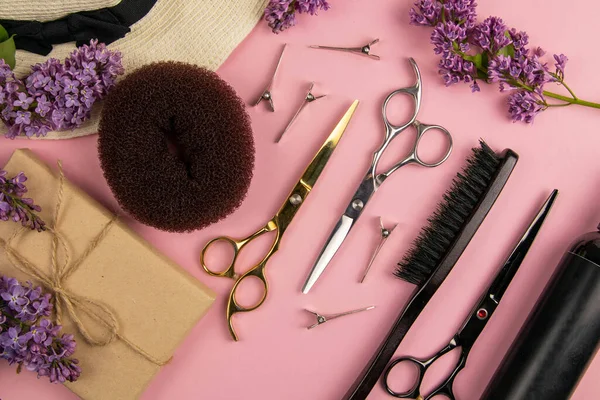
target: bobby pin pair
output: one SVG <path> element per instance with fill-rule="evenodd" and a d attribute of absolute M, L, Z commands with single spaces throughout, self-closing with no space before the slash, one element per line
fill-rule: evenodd
<path fill-rule="evenodd" d="M 264 100 L 268 102 L 269 108 L 273 113 L 275 110 L 275 105 L 272 92 L 273 86 L 283 58 L 287 44 L 284 44 L 282 51 L 278 60 L 270 82 L 253 105 L 256 106 Z M 365 56 L 376 60 L 380 60 L 380 57 L 371 53 L 371 46 L 378 43 L 379 39 L 376 39 L 363 46 L 357 47 L 342 47 L 320 46 L 308 46 L 311 48 L 332 50 L 348 52 Z M 307 104 L 326 96 L 325 94 L 316 96 L 312 93 L 314 86 L 314 82 L 311 82 L 308 90 L 300 106 L 292 118 L 288 123 L 276 141 L 278 144 L 285 134 L 291 127 Z"/>
<path fill-rule="evenodd" d="M 284 55 L 287 45 L 285 43 L 271 79 L 268 85 L 257 100 L 252 106 L 256 106 L 264 100 L 268 102 L 269 108 L 273 113 L 275 110 L 275 106 L 272 91 L 273 86 Z M 315 96 L 312 92 L 314 86 L 314 82 L 311 82 L 308 90 L 300 106 L 292 118 L 288 123 L 276 141 L 278 143 L 295 122 L 301 112 L 307 104 L 326 96 L 324 95 Z"/>
<path fill-rule="evenodd" d="M 380 224 L 380 241 L 375 249 L 369 262 L 363 273 L 360 283 L 363 283 L 375 260 L 379 252 L 397 225 L 395 225 L 390 229 L 386 228 L 383 223 L 383 220 L 380 216 L 379 220 Z M 360 312 L 370 310 L 375 308 L 375 305 L 354 310 L 333 314 L 323 314 L 307 309 L 304 310 L 312 314 L 316 317 L 316 323 L 307 327 L 309 330 L 336 318 Z"/>

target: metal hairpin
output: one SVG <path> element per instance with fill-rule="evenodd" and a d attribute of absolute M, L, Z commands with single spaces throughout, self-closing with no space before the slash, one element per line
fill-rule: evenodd
<path fill-rule="evenodd" d="M 317 96 L 313 95 L 312 90 L 314 86 L 314 82 L 311 82 L 307 93 L 301 105 L 295 114 L 289 122 L 279 137 L 276 141 L 277 144 L 293 124 L 301 112 L 307 104 L 326 96 L 327 95 L 323 95 Z"/>
<path fill-rule="evenodd" d="M 271 111 L 276 111 L 274 106 L 273 97 L 271 91 L 283 57 L 287 44 L 284 44 L 283 48 L 271 80 L 266 88 L 262 93 L 253 106 L 257 106 L 262 100 L 267 100 L 270 107 Z"/>
<path fill-rule="evenodd" d="M 369 263 L 364 271 L 364 273 L 359 283 L 363 283 L 373 263 L 379 252 L 390 235 L 397 225 L 395 225 L 390 229 L 384 228 L 382 217 L 379 218 L 381 230 L 380 231 L 381 239 L 371 258 Z"/>
<path fill-rule="evenodd" d="M 317 322 L 312 325 L 307 327 L 307 329 L 312 329 L 327 322 L 327 321 L 347 315 L 353 314 L 364 311 L 370 310 L 375 308 L 375 306 L 370 306 L 364 308 L 348 311 L 336 314 L 327 314 L 329 315 L 322 314 L 306 309 L 304 310 L 310 313 L 315 315 Z"/>
<path fill-rule="evenodd" d="M 379 42 L 379 39 L 374 39 L 374 40 L 361 47 L 337 47 L 327 46 L 313 45 L 309 46 L 310 48 L 332 50 L 348 52 L 360 55 L 366 56 L 375 60 L 380 60 L 380 57 L 377 55 L 371 54 L 371 46 Z"/>

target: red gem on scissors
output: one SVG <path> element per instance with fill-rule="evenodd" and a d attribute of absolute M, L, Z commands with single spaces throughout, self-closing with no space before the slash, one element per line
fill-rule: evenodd
<path fill-rule="evenodd" d="M 486 319 L 488 316 L 488 311 L 486 309 L 482 308 L 477 311 L 477 317 L 481 320 Z"/>

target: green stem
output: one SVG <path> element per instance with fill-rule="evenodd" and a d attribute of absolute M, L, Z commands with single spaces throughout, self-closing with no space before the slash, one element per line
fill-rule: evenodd
<path fill-rule="evenodd" d="M 577 96 L 575 94 L 567 84 L 562 80 L 559 80 L 560 84 L 564 86 L 565 88 L 571 95 L 574 99 L 577 99 Z"/>
<path fill-rule="evenodd" d="M 582 100 L 576 97 L 569 87 L 561 81 L 562 85 L 571 93 L 573 97 L 570 97 L 547 91 L 543 91 L 544 96 L 565 102 L 565 106 L 574 104 L 583 106 L 588 107 L 600 109 L 600 104 L 598 103 Z M 527 85 L 513 79 L 509 84 L 513 86 L 522 88 L 531 92 L 533 92 L 533 89 Z M 546 106 L 558 106 L 554 105 L 546 104 Z"/>
<path fill-rule="evenodd" d="M 588 101 L 582 100 L 578 98 L 573 98 L 550 92 L 544 90 L 544 96 L 566 102 L 566 105 L 570 105 L 574 104 L 593 108 L 600 109 L 600 104 Z"/>
<path fill-rule="evenodd" d="M 11 316 L 7 314 L 3 314 L 4 317 L 6 317 L 6 319 L 11 321 L 14 323 L 19 324 L 20 328 L 22 329 L 25 327 L 30 327 L 30 325 L 24 323 L 18 319 Z"/>

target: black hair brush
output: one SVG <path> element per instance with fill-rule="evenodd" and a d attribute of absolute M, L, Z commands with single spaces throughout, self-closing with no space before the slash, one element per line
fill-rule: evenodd
<path fill-rule="evenodd" d="M 348 400 L 364 400 L 379 379 L 407 332 L 448 275 L 481 224 L 501 192 L 518 160 L 518 155 L 509 149 L 498 155 L 481 139 L 479 147 L 473 149 L 473 153 L 467 160 L 467 164 L 462 173 L 458 173 L 450 189 L 444 196 L 443 200 L 429 220 L 429 225 L 423 229 L 406 256 L 398 265 L 394 275 L 417 286 L 411 300 L 399 315 L 387 337 L 371 361 L 345 397 Z"/>

